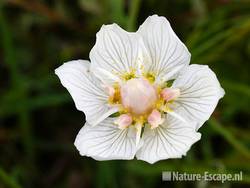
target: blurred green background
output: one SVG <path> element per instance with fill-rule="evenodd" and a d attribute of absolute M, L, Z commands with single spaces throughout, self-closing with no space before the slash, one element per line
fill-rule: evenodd
<path fill-rule="evenodd" d="M 250 0 L 244 0 L 108 0 L 0 0 L 0 172 L 0 188 L 48 188 L 67 187 L 71 188 L 94 187 L 102 188 L 129 187 L 133 188 L 162 187 L 175 187 L 179 188 L 189 186 L 201 188 L 212 187 L 250 187 L 250 77 Z M 191 63 L 208 64 L 216 74 L 226 92 L 209 121 L 200 130 L 203 139 L 196 143 L 183 159 L 164 160 L 153 165 L 140 161 L 115 161 L 99 162 L 86 157 L 81 157 L 73 144 L 75 138 L 79 130 L 84 124 L 84 114 L 76 110 L 72 99 L 68 93 L 62 86 L 54 73 L 54 69 L 66 61 L 79 58 L 88 59 L 89 52 L 95 42 L 95 35 L 102 25 L 115 22 L 130 31 L 136 31 L 137 27 L 151 14 L 158 14 L 167 17 L 176 33 L 188 47 L 192 55 Z M 243 172 L 243 181 L 222 183 L 216 182 L 162 182 L 161 177 L 161 172 L 170 170 L 192 173 L 202 173 L 206 171 L 213 173 L 234 173 Z"/>

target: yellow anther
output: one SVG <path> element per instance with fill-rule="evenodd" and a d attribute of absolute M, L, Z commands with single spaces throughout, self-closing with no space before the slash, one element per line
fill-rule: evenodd
<path fill-rule="evenodd" d="M 142 75 L 151 83 L 154 83 L 155 79 L 155 74 L 153 73 L 148 72 L 148 73 Z"/>
<path fill-rule="evenodd" d="M 133 79 L 131 78 L 136 78 L 136 70 L 133 68 L 131 68 L 131 71 L 123 74 L 121 76 L 123 79 L 127 81 L 128 80 Z"/>
<path fill-rule="evenodd" d="M 120 104 L 121 102 L 120 87 L 118 84 L 114 84 L 113 89 L 114 87 L 114 94 L 113 95 L 109 97 L 109 103 L 112 104 Z"/>

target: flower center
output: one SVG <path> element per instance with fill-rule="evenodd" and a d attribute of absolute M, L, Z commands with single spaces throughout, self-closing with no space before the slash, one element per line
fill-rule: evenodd
<path fill-rule="evenodd" d="M 157 91 L 155 87 L 149 83 L 149 81 L 143 78 L 135 78 L 128 80 L 125 84 L 121 86 L 121 101 L 123 106 L 130 112 L 137 116 L 145 115 L 146 114 L 150 113 L 155 106 L 156 100 L 157 102 L 158 96 Z"/>

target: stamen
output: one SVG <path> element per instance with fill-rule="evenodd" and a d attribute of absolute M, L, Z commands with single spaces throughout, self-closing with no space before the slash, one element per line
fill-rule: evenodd
<path fill-rule="evenodd" d="M 123 114 L 119 116 L 114 122 L 116 124 L 117 124 L 120 129 L 124 129 L 128 127 L 128 126 L 132 124 L 133 119 L 132 119 L 131 115 L 127 114 Z"/>
<path fill-rule="evenodd" d="M 140 140 L 142 128 L 142 124 L 137 123 L 135 126 L 136 130 L 136 146 L 137 148 Z"/>
<path fill-rule="evenodd" d="M 117 84 L 116 83 L 113 87 L 107 86 L 105 88 L 107 92 L 109 95 L 109 103 L 114 104 L 120 104 L 121 102 L 120 90 L 120 86 Z"/>
<path fill-rule="evenodd" d="M 113 98 L 115 93 L 115 89 L 113 87 L 109 86 L 104 86 L 104 88 L 106 92 L 109 96 L 111 98 Z"/>
<path fill-rule="evenodd" d="M 161 97 L 167 102 L 168 102 L 177 98 L 180 96 L 180 90 L 178 89 L 168 88 L 164 88 L 161 92 Z"/>
<path fill-rule="evenodd" d="M 136 70 L 133 68 L 129 68 L 132 70 L 129 72 L 125 73 L 122 75 L 121 76 L 125 81 L 135 78 L 136 78 Z"/>
<path fill-rule="evenodd" d="M 158 110 L 154 109 L 148 117 L 148 119 L 147 119 L 149 124 L 151 125 L 151 129 L 153 129 L 157 127 L 164 122 L 164 119 L 161 118 L 161 114 Z"/>
<path fill-rule="evenodd" d="M 154 83 L 155 79 L 155 75 L 153 73 L 149 73 L 149 72 L 145 74 L 144 73 L 144 77 L 151 83 Z"/>

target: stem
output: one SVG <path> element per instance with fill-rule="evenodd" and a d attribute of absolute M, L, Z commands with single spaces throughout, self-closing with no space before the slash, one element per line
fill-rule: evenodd
<path fill-rule="evenodd" d="M 237 83 L 233 81 L 229 80 L 223 80 L 222 83 L 223 86 L 225 86 L 225 88 L 234 92 L 237 92 L 242 95 L 246 95 L 246 97 L 250 97 L 250 87 L 247 85 L 243 83 Z"/>
<path fill-rule="evenodd" d="M 240 143 L 231 133 L 232 132 L 230 132 L 221 125 L 220 124 L 216 119 L 212 118 L 209 121 L 209 123 L 214 130 L 215 131 L 219 134 L 223 136 L 233 147 L 243 155 L 248 158 L 250 159 L 250 154 L 247 148 L 245 148 L 245 146 Z"/>
<path fill-rule="evenodd" d="M 15 180 L 8 175 L 1 167 L 0 169 L 0 180 L 7 186 L 11 188 L 21 188 L 20 185 L 17 184 Z"/>
<path fill-rule="evenodd" d="M 128 20 L 127 29 L 130 31 L 135 31 L 135 27 L 136 23 L 135 23 L 137 19 L 140 5 L 141 1 L 142 0 L 131 0 L 131 3 L 129 11 L 129 16 Z"/>
<path fill-rule="evenodd" d="M 0 44 L 3 50 L 4 63 L 7 65 L 10 71 L 11 75 L 11 79 L 12 85 L 18 85 L 19 81 L 19 74 L 17 65 L 16 61 L 16 57 L 13 48 L 13 44 L 11 35 L 11 31 L 10 31 L 7 23 L 6 22 L 3 12 L 3 6 L 1 2 L 0 5 L 0 38 L 1 44 Z"/>

